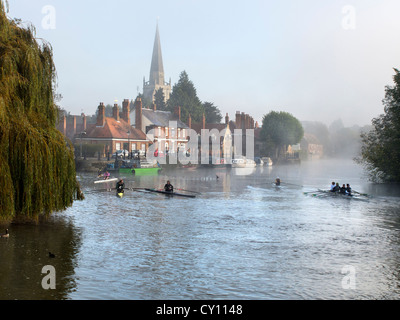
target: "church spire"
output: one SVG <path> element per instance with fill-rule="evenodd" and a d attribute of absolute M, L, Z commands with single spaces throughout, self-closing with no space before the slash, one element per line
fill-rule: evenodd
<path fill-rule="evenodd" d="M 169 84 L 165 82 L 165 77 L 163 63 L 160 37 L 159 28 L 157 22 L 156 34 L 154 44 L 152 60 L 150 74 L 150 78 L 147 83 L 144 78 L 143 89 L 143 95 L 145 99 L 148 99 L 154 102 L 154 97 L 156 92 L 160 89 L 162 89 L 164 94 L 165 102 L 169 99 L 172 90 L 171 85 L 171 80 Z"/>
<path fill-rule="evenodd" d="M 157 24 L 156 33 L 153 51 L 153 55 L 152 60 L 150 74 L 150 84 L 155 85 L 159 85 L 163 86 L 165 83 L 164 71 L 162 55 L 160 37 L 158 23 Z"/>

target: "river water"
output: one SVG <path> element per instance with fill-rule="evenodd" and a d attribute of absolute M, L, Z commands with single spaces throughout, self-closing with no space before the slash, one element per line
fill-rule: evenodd
<path fill-rule="evenodd" d="M 94 177 L 86 173 L 78 176 L 86 198 L 64 212 L 53 215 L 47 222 L 40 225 L 11 225 L 9 239 L 0 239 L 0 299 L 69 299 L 190 300 L 347 299 L 400 299 L 400 189 L 371 185 L 363 176 L 362 169 L 350 161 L 330 161 L 306 162 L 299 165 L 251 169 L 200 169 L 193 171 L 186 169 L 166 171 L 155 177 L 124 177 L 127 187 L 136 188 L 149 187 L 162 188 L 168 178 L 176 188 L 200 192 L 196 199 L 172 197 L 140 191 L 126 191 L 124 199 L 118 199 L 113 192 L 102 191 L 93 183 Z M 354 190 L 373 196 L 365 201 L 328 197 L 315 197 L 304 193 L 322 188 L 327 189 L 332 181 L 351 184 Z M 43 266 L 54 266 L 56 289 L 44 290 L 41 284 L 47 273 L 42 273 Z M 271 183 L 278 175 L 284 183 L 282 188 L 273 187 Z M 49 252 L 55 253 L 56 258 L 49 258 Z"/>

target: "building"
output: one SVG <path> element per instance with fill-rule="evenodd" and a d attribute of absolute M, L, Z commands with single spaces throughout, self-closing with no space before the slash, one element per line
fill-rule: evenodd
<path fill-rule="evenodd" d="M 309 133 L 305 133 L 303 138 L 300 144 L 300 148 L 306 152 L 303 156 L 307 159 L 312 160 L 320 159 L 323 157 L 324 153 L 324 147 L 320 142 L 318 138 L 314 135 Z"/>
<path fill-rule="evenodd" d="M 79 135 L 75 140 L 83 144 L 100 145 L 100 149 L 102 150 L 103 156 L 114 153 L 120 150 L 127 150 L 130 152 L 134 150 L 140 150 L 146 153 L 151 142 L 142 131 L 135 128 L 131 125 L 130 114 L 130 102 L 126 99 L 123 103 L 123 109 L 121 114 L 119 110 L 118 105 L 114 105 L 113 110 L 113 117 L 106 117 L 104 103 L 100 103 L 98 109 L 97 120 L 96 124 L 87 125 L 86 134 Z"/>
<path fill-rule="evenodd" d="M 153 109 L 142 108 L 142 99 L 138 98 L 135 102 L 134 107 L 131 113 L 131 118 L 135 128 L 146 134 L 149 140 L 158 145 L 157 148 L 161 151 L 167 151 L 171 153 L 177 152 L 178 148 L 184 148 L 188 141 L 188 131 L 189 127 L 181 121 L 180 111 L 180 107 L 177 107 L 175 113 L 157 110 L 156 105 L 153 105 Z"/>
<path fill-rule="evenodd" d="M 63 114 L 59 121 L 56 128 L 72 141 L 74 141 L 75 138 L 78 134 L 78 136 L 84 132 L 86 132 L 87 126 L 87 120 L 86 115 L 82 113 L 80 116 L 76 115 L 69 115 Z"/>
<path fill-rule="evenodd" d="M 146 80 L 144 77 L 143 86 L 143 96 L 144 98 L 154 102 L 154 95 L 159 89 L 163 89 L 164 96 L 165 102 L 168 101 L 172 90 L 171 79 L 169 83 L 165 82 L 165 78 L 161 47 L 161 44 L 159 31 L 158 24 L 157 25 L 156 34 L 155 39 L 152 58 L 149 81 L 146 82 Z"/>

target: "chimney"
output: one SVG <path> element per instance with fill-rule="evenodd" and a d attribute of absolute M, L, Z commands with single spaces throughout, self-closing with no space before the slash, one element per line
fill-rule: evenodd
<path fill-rule="evenodd" d="M 63 122 L 63 133 L 66 137 L 67 131 L 67 118 L 65 114 L 64 113 Z"/>
<path fill-rule="evenodd" d="M 206 129 L 206 118 L 204 112 L 203 115 L 203 120 L 202 121 L 203 129 Z"/>
<path fill-rule="evenodd" d="M 119 108 L 117 104 L 114 104 L 113 111 L 113 117 L 116 121 L 120 121 Z"/>
<path fill-rule="evenodd" d="M 236 116 L 236 127 L 237 129 L 241 129 L 242 128 L 241 123 L 242 125 L 241 115 L 240 111 L 237 111 Z"/>
<path fill-rule="evenodd" d="M 190 114 L 189 115 L 188 122 L 188 126 L 191 130 L 192 126 L 192 119 Z"/>
<path fill-rule="evenodd" d="M 225 124 L 228 125 L 229 123 L 229 119 L 230 121 L 229 116 L 229 115 L 227 112 L 225 119 Z"/>
<path fill-rule="evenodd" d="M 153 104 L 153 109 L 155 113 L 157 110 L 157 105 L 155 104 Z"/>
<path fill-rule="evenodd" d="M 255 128 L 258 129 L 259 127 L 259 125 L 258 120 L 255 124 Z"/>
<path fill-rule="evenodd" d="M 76 120 L 76 116 L 73 116 L 73 135 L 75 136 L 77 133 L 76 122 L 77 124 Z"/>
<path fill-rule="evenodd" d="M 181 107 L 175 107 L 175 115 L 179 118 L 177 119 L 181 120 Z"/>
<path fill-rule="evenodd" d="M 135 103 L 135 128 L 139 130 L 142 130 L 142 102 L 141 98 L 137 98 L 136 102 Z"/>
<path fill-rule="evenodd" d="M 98 110 L 97 121 L 96 126 L 100 127 L 104 127 L 105 123 L 105 107 L 103 102 L 101 102 L 98 108 Z"/>
<path fill-rule="evenodd" d="M 87 127 L 87 123 L 86 116 L 83 112 L 81 115 L 83 123 L 82 127 L 82 131 L 85 132 L 86 132 Z"/>
<path fill-rule="evenodd" d="M 122 115 L 122 119 L 125 121 L 130 125 L 130 103 L 129 99 L 125 99 L 123 102 L 123 108 Z"/>

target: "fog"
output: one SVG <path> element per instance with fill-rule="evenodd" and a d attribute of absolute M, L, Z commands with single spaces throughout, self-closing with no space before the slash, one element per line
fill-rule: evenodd
<path fill-rule="evenodd" d="M 341 118 L 345 126 L 370 124 L 371 119 L 383 112 L 384 86 L 392 84 L 393 68 L 399 67 L 400 43 L 396 40 L 400 31 L 400 2 L 396 0 L 375 1 L 355 0 L 349 6 L 347 1 L 288 0 L 282 1 L 217 1 L 112 1 L 63 1 L 49 0 L 43 1 L 9 0 L 9 16 L 33 23 L 37 31 L 37 36 L 52 43 L 58 76 L 57 92 L 64 96 L 60 106 L 74 114 L 94 114 L 100 100 L 111 105 L 116 100 L 133 99 L 142 91 L 143 77 L 148 78 L 157 20 L 160 29 L 166 80 L 172 79 L 173 84 L 178 81 L 180 72 L 186 70 L 194 84 L 200 100 L 213 102 L 224 114 L 244 110 L 261 123 L 262 116 L 273 110 L 290 112 L 302 121 L 320 121 L 328 126 L 335 120 Z"/>

